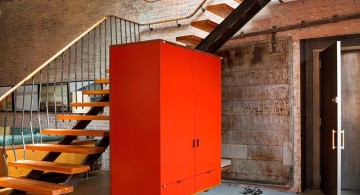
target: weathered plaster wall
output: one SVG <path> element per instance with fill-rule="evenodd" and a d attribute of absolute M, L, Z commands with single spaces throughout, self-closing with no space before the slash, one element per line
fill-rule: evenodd
<path fill-rule="evenodd" d="M 218 54 L 224 57 L 222 68 L 222 157 L 232 159 L 233 167 L 222 175 L 224 179 L 259 183 L 277 184 L 279 185 L 292 186 L 293 180 L 293 132 L 291 116 L 291 101 L 292 83 L 291 79 L 292 65 L 292 54 L 291 39 L 278 40 L 276 51 L 272 52 L 271 47 L 271 43 L 267 41 L 256 42 L 228 47 L 221 50 Z"/>

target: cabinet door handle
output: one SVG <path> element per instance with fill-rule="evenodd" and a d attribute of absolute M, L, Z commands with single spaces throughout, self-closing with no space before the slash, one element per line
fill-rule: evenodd
<path fill-rule="evenodd" d="M 335 135 L 336 131 L 332 129 L 332 149 L 336 149 L 335 142 Z"/>
<path fill-rule="evenodd" d="M 197 141 L 197 147 L 199 147 L 200 142 L 198 138 Z"/>
<path fill-rule="evenodd" d="M 193 148 L 195 148 L 195 138 L 193 141 Z"/>
<path fill-rule="evenodd" d="M 342 144 L 341 149 L 344 150 L 345 146 L 345 141 L 344 136 L 345 138 L 345 131 L 343 130 L 341 131 L 342 135 Z"/>

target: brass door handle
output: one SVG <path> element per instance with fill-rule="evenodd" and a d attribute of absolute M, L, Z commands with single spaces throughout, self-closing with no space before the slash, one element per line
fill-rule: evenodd
<path fill-rule="evenodd" d="M 336 131 L 334 130 L 332 130 L 332 149 L 336 149 L 335 143 L 335 139 L 334 139 Z"/>
<path fill-rule="evenodd" d="M 344 136 L 345 132 L 344 130 L 341 131 L 342 137 L 342 144 L 341 149 L 343 149 L 344 151 L 345 145 L 345 138 L 344 140 L 345 134 Z"/>

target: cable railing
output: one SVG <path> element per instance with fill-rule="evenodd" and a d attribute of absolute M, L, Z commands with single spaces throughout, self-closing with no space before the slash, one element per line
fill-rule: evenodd
<path fill-rule="evenodd" d="M 106 16 L 101 19 L 62 49 L 13 87 L 7 90 L 0 98 L 0 116 L 4 116 L 0 121 L 0 127 L 3 127 L 2 146 L 3 157 L 6 167 L 6 176 L 8 176 L 7 155 L 7 150 L 12 149 L 15 161 L 19 159 L 16 149 L 20 146 L 23 151 L 23 160 L 27 158 L 26 144 L 42 143 L 50 140 L 53 141 L 61 138 L 42 134 L 42 129 L 63 128 L 68 127 L 71 122 L 67 123 L 55 120 L 57 115 L 73 114 L 86 114 L 90 108 L 82 106 L 72 106 L 71 103 L 89 102 L 98 101 L 97 96 L 87 95 L 82 92 L 85 90 L 93 90 L 107 88 L 108 86 L 95 83 L 97 79 L 108 79 L 107 70 L 109 67 L 109 45 L 137 42 L 140 41 L 140 24 L 114 16 Z"/>

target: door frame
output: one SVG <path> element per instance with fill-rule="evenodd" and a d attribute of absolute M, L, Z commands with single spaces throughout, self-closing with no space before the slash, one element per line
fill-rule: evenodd
<path fill-rule="evenodd" d="M 320 98 L 316 97 L 316 93 L 319 93 L 319 77 L 316 77 L 316 74 L 319 74 L 319 67 L 315 60 L 316 56 L 315 53 L 321 51 L 337 41 L 342 41 L 342 47 L 352 47 L 360 45 L 360 34 L 353 34 L 351 35 L 335 36 L 300 40 L 300 55 L 301 65 L 300 69 L 301 95 L 301 166 L 302 190 L 309 189 L 320 189 L 320 133 L 319 129 L 320 121 L 318 117 L 317 117 L 320 111 L 318 106 L 320 102 Z"/>

